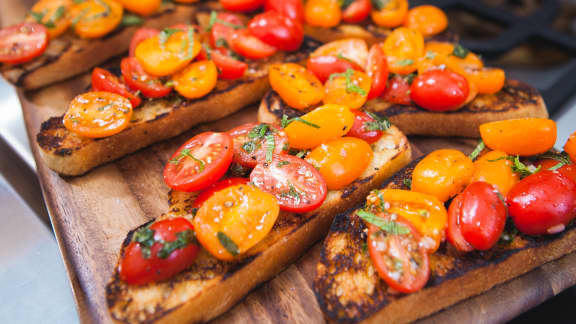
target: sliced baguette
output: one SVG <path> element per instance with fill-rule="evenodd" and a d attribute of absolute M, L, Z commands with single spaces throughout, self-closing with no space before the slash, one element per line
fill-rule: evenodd
<path fill-rule="evenodd" d="M 404 294 L 392 293 L 374 269 L 369 254 L 365 248 L 366 240 L 366 227 L 363 220 L 356 216 L 355 211 L 362 206 L 357 207 L 337 216 L 323 245 L 314 284 L 315 294 L 328 322 L 349 323 L 408 323 L 432 314 L 463 300 L 486 291 L 497 285 L 523 274 L 543 264 L 576 250 L 576 229 L 573 225 L 563 233 L 554 236 L 536 237 L 518 235 L 508 244 L 500 244 L 488 251 L 482 252 L 460 253 L 451 246 L 444 243 L 430 258 L 431 276 L 425 288 L 412 294 Z M 404 180 L 411 179 L 412 170 L 418 161 L 415 161 L 388 180 L 381 188 L 394 188 L 407 189 Z"/>

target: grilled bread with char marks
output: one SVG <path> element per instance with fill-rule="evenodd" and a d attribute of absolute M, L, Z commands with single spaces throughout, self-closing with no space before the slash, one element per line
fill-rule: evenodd
<path fill-rule="evenodd" d="M 117 269 L 106 289 L 109 310 L 113 318 L 120 323 L 154 322 L 159 323 L 192 323 L 208 321 L 228 310 L 259 284 L 270 279 L 299 257 L 315 242 L 325 235 L 334 216 L 361 202 L 371 189 L 375 188 L 387 178 L 410 162 L 411 156 L 410 146 L 406 138 L 396 127 L 392 126 L 379 141 L 373 144 L 374 158 L 361 177 L 343 189 L 329 191 L 326 200 L 318 209 L 302 214 L 281 211 L 275 225 L 266 238 L 251 249 L 238 262 L 226 262 L 218 260 L 205 251 L 201 251 L 194 265 L 189 269 L 166 281 L 140 286 L 128 285 L 120 280 Z M 172 192 L 170 199 L 170 211 L 158 219 L 181 216 L 191 218 L 193 213 L 192 206 L 196 194 Z M 134 231 L 128 234 L 123 244 L 121 254 L 129 243 Z"/>
<path fill-rule="evenodd" d="M 362 206 L 357 207 L 337 216 L 323 245 L 314 285 L 316 297 L 328 321 L 336 323 L 408 323 L 437 312 L 458 302 L 486 291 L 497 285 L 521 275 L 543 264 L 576 250 L 576 229 L 574 224 L 560 234 L 542 237 L 527 236 L 520 234 L 510 236 L 511 240 L 505 243 L 501 242 L 491 250 L 462 253 L 455 250 L 451 245 L 443 244 L 438 251 L 430 256 L 430 278 L 426 286 L 420 291 L 410 294 L 400 294 L 391 291 L 377 273 L 366 248 L 366 225 L 354 212 Z M 404 179 L 411 179 L 412 170 L 419 160 L 416 160 L 387 181 L 381 188 L 408 189 L 404 183 Z"/>

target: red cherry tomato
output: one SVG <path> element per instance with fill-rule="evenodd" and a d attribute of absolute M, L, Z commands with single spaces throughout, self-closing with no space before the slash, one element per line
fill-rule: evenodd
<path fill-rule="evenodd" d="M 253 35 L 249 34 L 248 30 L 244 29 L 235 31 L 232 36 L 230 45 L 232 49 L 239 54 L 247 58 L 252 59 L 260 59 L 268 57 L 276 53 L 277 49 L 269 44 L 263 42 L 259 39 Z"/>
<path fill-rule="evenodd" d="M 408 82 L 407 78 L 403 77 L 399 75 L 395 75 L 388 81 L 388 85 L 383 92 L 382 97 L 385 101 L 395 104 L 404 105 L 410 105 L 412 102 L 410 96 L 410 85 Z"/>
<path fill-rule="evenodd" d="M 235 177 L 233 178 L 228 178 L 221 180 L 200 192 L 194 201 L 193 206 L 195 208 L 200 208 L 205 201 L 209 198 L 215 193 L 231 186 L 246 184 L 250 181 L 248 178 Z"/>
<path fill-rule="evenodd" d="M 20 24 L 4 28 L 0 30 L 0 62 L 2 63 L 17 64 L 29 61 L 43 54 L 46 49 L 48 42 L 48 31 L 45 26 L 37 23 L 29 23 L 25 22 Z"/>
<path fill-rule="evenodd" d="M 469 88 L 467 79 L 463 76 L 449 70 L 444 70 L 434 69 L 417 76 L 414 80 L 411 86 L 410 93 L 411 98 L 416 104 L 425 109 L 433 111 L 447 111 L 459 109 L 465 103 L 469 93 Z"/>
<path fill-rule="evenodd" d="M 281 13 L 285 15 L 299 23 L 304 23 L 304 8 L 303 4 L 301 0 L 265 0 L 265 11 L 271 11 Z"/>
<path fill-rule="evenodd" d="M 245 167 L 251 168 L 255 167 L 258 163 L 265 162 L 267 154 L 281 154 L 289 141 L 284 131 L 275 126 L 264 124 L 250 123 L 239 126 L 229 131 L 228 134 L 232 137 L 234 144 L 234 155 L 233 162 L 237 163 Z M 274 142 L 269 145 L 267 136 L 272 136 Z"/>
<path fill-rule="evenodd" d="M 403 228 L 409 229 L 407 234 L 391 233 L 383 230 L 373 225 L 369 225 L 368 230 L 368 247 L 370 256 L 377 271 L 380 276 L 391 288 L 404 293 L 409 293 L 414 292 L 424 287 L 429 277 L 429 260 L 427 251 L 423 244 L 420 244 L 421 236 L 416 229 L 412 226 L 410 222 L 400 217 L 393 221 Z"/>
<path fill-rule="evenodd" d="M 246 63 L 235 59 L 223 53 L 220 50 L 216 49 L 211 52 L 211 58 L 212 60 L 218 68 L 219 74 L 219 78 L 223 79 L 232 80 L 240 78 L 243 76 L 248 66 Z"/>
<path fill-rule="evenodd" d="M 119 270 L 120 278 L 128 284 L 139 285 L 166 280 L 191 266 L 194 262 L 200 248 L 195 242 L 193 228 L 192 224 L 184 218 L 180 217 L 155 222 L 147 228 L 142 228 L 133 233 L 132 237 L 132 241 L 127 247 L 120 263 Z M 177 240 L 185 242 L 184 246 L 172 250 L 167 243 L 176 241 Z"/>
<path fill-rule="evenodd" d="M 524 233 L 530 235 L 555 234 L 563 231 L 568 223 L 576 217 L 576 183 L 561 173 L 556 171 L 551 171 L 545 170 L 529 176 L 525 178 L 515 185 L 509 192 L 507 196 L 507 201 L 509 213 L 517 228 Z"/>
<path fill-rule="evenodd" d="M 137 30 L 133 36 L 130 43 L 129 52 L 129 57 L 133 57 L 137 46 L 144 40 L 155 36 L 159 34 L 160 32 L 159 30 L 152 28 L 148 28 L 144 27 Z"/>
<path fill-rule="evenodd" d="M 349 23 L 358 23 L 364 21 L 370 14 L 372 8 L 370 0 L 355 0 L 343 11 L 342 16 L 342 21 Z"/>
<path fill-rule="evenodd" d="M 253 184 L 264 191 L 272 194 L 277 198 L 281 209 L 293 212 L 301 213 L 313 210 L 320 206 L 326 198 L 327 192 L 327 188 L 326 183 L 316 168 L 304 160 L 294 156 L 284 154 L 280 155 L 274 155 L 271 162 L 264 162 L 260 163 L 255 167 L 250 175 L 250 179 Z"/>
<path fill-rule="evenodd" d="M 214 183 L 224 175 L 232 161 L 233 153 L 233 145 L 232 138 L 226 133 L 205 132 L 195 136 L 189 140 L 176 151 L 167 164 L 164 170 L 164 179 L 166 184 L 174 190 L 189 192 L 196 191 L 206 188 Z"/>
<path fill-rule="evenodd" d="M 566 164 L 556 170 L 576 182 L 576 165 L 572 164 Z M 537 162 L 536 164 L 537 168 L 539 165 L 542 171 L 547 170 L 554 167 L 558 165 L 559 161 L 551 159 L 546 159 L 548 160 L 542 160 Z"/>
<path fill-rule="evenodd" d="M 121 60 L 121 71 L 125 82 L 130 88 L 141 91 L 143 95 L 149 98 L 158 98 L 166 96 L 172 91 L 172 88 L 165 86 L 159 78 L 152 76 L 145 72 L 138 60 L 134 57 L 128 57 Z"/>
<path fill-rule="evenodd" d="M 268 11 L 254 17 L 250 22 L 248 26 L 249 33 L 264 42 L 281 50 L 288 51 L 294 51 L 299 49 L 303 41 L 304 34 L 302 25 L 285 15 L 277 12 Z"/>
<path fill-rule="evenodd" d="M 458 250 L 464 252 L 469 252 L 475 250 L 464 238 L 461 231 L 460 224 L 460 216 L 462 209 L 463 195 L 457 195 L 452 201 L 449 207 L 448 212 L 448 226 L 446 232 L 448 241 Z"/>
<path fill-rule="evenodd" d="M 92 74 L 92 88 L 96 91 L 101 91 L 114 93 L 122 96 L 128 99 L 134 108 L 138 107 L 141 103 L 141 98 L 136 95 L 137 94 L 132 93 L 120 79 L 108 71 L 104 69 L 100 68 L 94 68 Z"/>
<path fill-rule="evenodd" d="M 347 135 L 348 136 L 354 137 L 362 139 L 368 143 L 371 144 L 379 140 L 383 133 L 383 131 L 378 129 L 378 122 L 371 116 L 367 113 L 363 111 L 357 109 L 352 111 L 355 115 L 354 123 Z"/>
<path fill-rule="evenodd" d="M 372 82 L 369 94 L 368 95 L 368 100 L 376 98 L 381 96 L 386 88 L 386 85 L 388 78 L 389 73 L 387 59 L 382 48 L 379 44 L 376 44 L 371 47 L 368 55 L 367 64 L 365 69 L 368 75 L 372 78 Z"/>
<path fill-rule="evenodd" d="M 217 48 L 221 47 L 225 48 L 225 45 L 231 43 L 231 39 L 233 34 L 236 29 L 239 29 L 244 27 L 243 21 L 236 15 L 231 13 L 221 12 L 217 14 L 217 19 L 214 23 L 211 28 L 210 37 L 210 41 L 212 46 Z"/>
<path fill-rule="evenodd" d="M 220 3 L 224 9 L 232 11 L 243 12 L 247 12 L 254 11 L 258 9 L 264 5 L 265 0 L 220 0 Z"/>
<path fill-rule="evenodd" d="M 348 60 L 343 58 L 339 58 L 335 56 L 327 55 L 325 56 L 318 56 L 309 58 L 307 65 L 307 69 L 311 71 L 322 83 L 325 83 L 333 73 L 343 73 L 350 69 L 362 71 L 362 68 L 358 64 L 353 61 Z"/>

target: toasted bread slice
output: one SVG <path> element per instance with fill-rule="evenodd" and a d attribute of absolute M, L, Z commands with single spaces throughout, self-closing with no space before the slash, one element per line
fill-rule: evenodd
<path fill-rule="evenodd" d="M 406 106 L 392 104 L 381 99 L 376 99 L 368 101 L 365 106 L 366 110 L 379 113 L 380 115 L 388 117 L 390 121 L 408 135 L 458 136 L 471 137 L 479 137 L 478 126 L 483 123 L 500 120 L 529 117 L 536 117 L 547 118 L 548 114 L 543 100 L 537 90 L 518 80 L 508 80 L 503 89 L 495 95 L 479 95 L 470 103 L 458 111 L 448 112 L 433 112 L 425 110 L 414 105 Z M 277 93 L 271 91 L 265 97 L 259 109 L 259 116 L 265 120 L 270 117 L 281 118 L 284 113 L 291 118 L 305 113 L 294 109 L 286 105 Z"/>
<path fill-rule="evenodd" d="M 278 219 L 272 230 L 264 240 L 247 252 L 243 259 L 235 263 L 219 261 L 203 250 L 192 267 L 167 281 L 141 286 L 131 286 L 121 281 L 116 271 L 106 289 L 108 306 L 112 316 L 116 321 L 126 323 L 146 322 L 167 323 L 193 323 L 207 321 L 221 314 L 230 308 L 260 283 L 270 279 L 297 258 L 316 241 L 325 235 L 334 216 L 360 202 L 367 193 L 409 162 L 411 158 L 411 150 L 407 138 L 395 127 L 391 127 L 373 147 L 375 152 L 373 160 L 362 176 L 344 189 L 329 191 L 326 199 L 322 206 L 312 212 L 298 214 L 281 211 Z M 180 216 L 192 217 L 192 203 L 195 198 L 195 194 L 172 192 L 170 202 L 171 210 L 161 218 Z M 128 234 L 123 245 L 121 255 L 131 239 L 133 231 Z"/>
<path fill-rule="evenodd" d="M 459 252 L 449 245 L 443 244 L 437 252 L 430 256 L 430 278 L 424 289 L 411 294 L 392 293 L 375 270 L 366 247 L 366 227 L 363 221 L 356 216 L 355 211 L 362 206 L 357 207 L 337 216 L 323 245 L 314 285 L 316 296 L 323 311 L 329 322 L 347 323 L 408 323 L 432 314 L 465 299 L 481 293 L 497 285 L 516 277 L 550 261 L 576 250 L 576 229 L 573 225 L 561 234 L 543 237 L 532 237 L 519 234 L 512 237 L 509 243 L 500 243 L 489 251 L 478 251 L 465 254 Z M 407 189 L 404 180 L 411 179 L 412 171 L 418 161 L 415 161 L 388 180 L 381 188 Z"/>

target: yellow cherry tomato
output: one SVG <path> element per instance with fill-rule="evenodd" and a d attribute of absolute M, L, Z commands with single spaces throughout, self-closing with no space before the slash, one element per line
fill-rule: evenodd
<path fill-rule="evenodd" d="M 444 11 L 437 7 L 432 5 L 420 5 L 422 6 L 417 6 L 409 10 L 406 19 L 404 23 L 405 27 L 415 29 L 421 32 L 425 36 L 432 36 L 440 33 L 446 29 L 448 24 L 448 19 Z"/>
<path fill-rule="evenodd" d="M 123 14 L 123 8 L 121 4 L 113 0 L 86 0 L 72 7 L 71 18 L 73 28 L 76 34 L 85 38 L 99 38 L 113 31 L 121 22 Z"/>
<path fill-rule="evenodd" d="M 495 186 L 505 198 L 510 189 L 520 180 L 518 174 L 512 171 L 513 162 L 503 158 L 507 157 L 507 153 L 500 151 L 490 151 L 477 159 L 474 163 L 474 170 L 471 182 L 476 182 L 481 181 L 489 183 Z"/>
<path fill-rule="evenodd" d="M 130 101 L 124 97 L 115 93 L 105 92 L 89 92 L 77 96 L 72 101 L 63 119 L 64 126 L 69 130 L 81 136 L 92 138 L 98 138 L 110 136 L 119 133 L 127 127 L 131 119 L 133 110 Z"/>
<path fill-rule="evenodd" d="M 370 90 L 372 80 L 367 74 L 361 71 L 357 71 L 349 68 L 346 72 L 332 75 L 325 85 L 325 95 L 323 101 L 326 104 L 339 104 L 344 105 L 351 109 L 357 109 L 363 106 L 367 100 L 367 97 Z"/>
<path fill-rule="evenodd" d="M 568 154 L 573 163 L 576 163 L 576 132 L 575 132 L 571 134 L 564 147 L 565 152 Z"/>
<path fill-rule="evenodd" d="M 382 1 L 378 3 L 384 3 L 384 6 L 380 8 L 375 6 L 371 12 L 371 16 L 374 23 L 380 26 L 388 28 L 393 28 L 402 25 L 404 22 L 408 12 L 408 0 L 390 0 L 388 1 Z"/>
<path fill-rule="evenodd" d="M 193 224 L 196 236 L 201 245 L 215 257 L 221 260 L 231 261 L 248 250 L 262 240 L 271 230 L 279 214 L 279 204 L 274 196 L 250 185 L 235 185 L 216 192 L 202 204 L 193 220 Z"/>
<path fill-rule="evenodd" d="M 471 82 L 475 84 L 480 94 L 494 94 L 500 91 L 503 87 L 505 83 L 506 78 L 504 70 L 497 68 L 483 68 L 479 69 L 469 69 L 467 72 L 467 76 Z"/>
<path fill-rule="evenodd" d="M 144 16 L 148 16 L 157 12 L 161 5 L 163 0 L 118 0 L 124 7 L 126 9 L 137 14 Z"/>
<path fill-rule="evenodd" d="M 297 149 L 311 149 L 321 144 L 341 137 L 348 133 L 354 123 L 355 115 L 345 106 L 332 104 L 328 104 L 319 107 L 301 117 L 302 120 L 295 120 L 285 127 L 285 132 L 288 137 L 290 146 Z"/>
<path fill-rule="evenodd" d="M 386 39 L 383 45 L 383 49 L 387 57 L 388 65 L 390 72 L 400 74 L 409 74 L 418 69 L 418 60 L 423 56 L 424 50 L 424 39 L 421 33 L 418 31 L 403 27 L 401 27 L 394 30 Z"/>
<path fill-rule="evenodd" d="M 165 28 L 159 35 L 144 40 L 136 47 L 135 56 L 146 72 L 155 76 L 167 76 L 175 73 L 187 66 L 198 54 L 202 47 L 201 43 L 191 26 L 185 29 L 173 28 Z"/>
<path fill-rule="evenodd" d="M 305 159 L 317 168 L 326 182 L 328 189 L 333 190 L 342 189 L 360 177 L 365 170 L 371 163 L 373 156 L 373 152 L 369 144 L 362 139 L 351 137 L 346 137 L 331 141 L 320 145 L 310 152 Z"/>
<path fill-rule="evenodd" d="M 470 183 L 474 169 L 473 162 L 468 157 L 458 150 L 448 149 L 440 149 L 429 154 L 417 164 L 413 171 L 411 189 L 414 191 L 428 194 L 437 197 L 440 201 L 444 202 L 458 194 Z"/>
<path fill-rule="evenodd" d="M 512 155 L 529 156 L 544 153 L 552 148 L 556 142 L 557 134 L 557 128 L 556 123 L 552 120 L 544 118 L 525 118 L 523 119 L 514 119 L 492 122 L 487 123 L 480 125 L 480 134 L 486 146 L 494 150 L 499 150 Z"/>
<path fill-rule="evenodd" d="M 302 110 L 310 107 L 322 101 L 324 94 L 324 87 L 317 77 L 311 72 L 302 66 L 294 63 L 286 63 L 282 64 L 275 64 L 269 67 L 269 79 L 271 86 L 289 106 L 293 108 Z"/>
<path fill-rule="evenodd" d="M 51 40 L 65 32 L 71 24 L 70 15 L 70 10 L 73 4 L 72 0 L 40 0 L 33 6 L 27 19 L 27 21 L 35 22 L 43 24 L 47 28 L 49 37 Z"/>
<path fill-rule="evenodd" d="M 449 69 L 464 76 L 468 76 L 469 71 L 475 70 L 483 68 L 483 62 L 476 54 L 469 52 L 465 49 L 460 47 L 455 52 L 455 44 L 446 42 L 431 41 L 426 43 L 424 50 L 424 54 L 420 59 L 418 65 L 418 72 L 421 74 L 426 72 L 431 69 L 435 69 L 444 66 Z"/>
<path fill-rule="evenodd" d="M 215 64 L 210 60 L 205 60 L 201 61 L 195 62 L 173 76 L 174 87 L 177 92 L 188 99 L 194 99 L 202 97 L 211 92 L 216 85 L 218 72 Z"/>
<path fill-rule="evenodd" d="M 308 0 L 305 4 L 304 12 L 306 23 L 311 26 L 324 27 L 334 27 L 338 25 L 342 17 L 342 11 L 340 5 L 340 1 L 336 0 Z"/>

